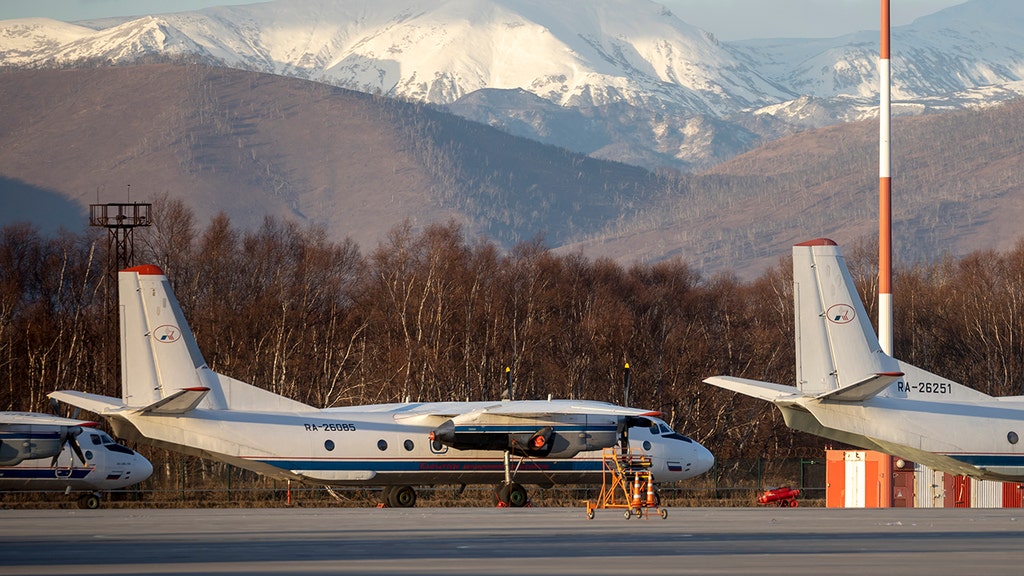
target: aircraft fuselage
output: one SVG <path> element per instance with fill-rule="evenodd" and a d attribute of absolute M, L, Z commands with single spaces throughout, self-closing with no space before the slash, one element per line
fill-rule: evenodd
<path fill-rule="evenodd" d="M 337 485 L 388 485 L 493 483 L 505 479 L 504 450 L 457 450 L 429 438 L 443 419 L 403 415 L 420 404 L 398 404 L 289 413 L 194 409 L 185 416 L 152 415 L 128 412 L 109 416 L 118 436 L 204 457 L 210 457 L 277 478 Z M 545 420 L 506 418 L 466 427 L 488 434 L 529 434 L 544 426 L 552 427 L 556 445 L 575 456 L 535 458 L 512 455 L 512 471 L 517 482 L 539 484 L 600 482 L 602 470 L 602 448 L 616 445 L 616 417 L 584 415 Z M 633 427 L 629 432 L 631 448 L 652 458 L 652 474 L 661 483 L 692 477 L 707 470 L 714 459 L 703 446 L 669 430 L 662 421 L 650 417 L 653 427 Z M 460 410 L 472 411 L 472 403 L 459 403 Z M 430 406 L 437 411 L 443 404 Z"/>

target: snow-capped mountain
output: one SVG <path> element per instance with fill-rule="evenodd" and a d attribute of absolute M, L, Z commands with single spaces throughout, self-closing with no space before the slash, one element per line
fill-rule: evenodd
<path fill-rule="evenodd" d="M 587 3 L 542 0 L 291 0 L 138 18 L 84 35 L 28 58 L 13 59 L 4 48 L 5 61 L 12 64 L 35 62 L 69 63 L 84 60 L 126 61 L 147 54 L 192 54 L 230 66 L 303 77 L 365 91 L 445 105 L 482 88 L 522 88 L 563 106 L 593 106 L 625 101 L 637 104 L 663 101 L 684 105 L 698 111 L 719 113 L 771 102 L 786 94 L 757 76 L 701 31 L 682 22 L 661 5 L 641 0 L 603 0 Z"/>
<path fill-rule="evenodd" d="M 448 106 L 453 112 L 528 137 L 600 157 L 650 166 L 703 167 L 720 161 L 781 133 L 869 116 L 876 105 L 878 32 L 865 32 L 829 39 L 797 39 L 718 42 L 713 35 L 689 25 L 660 4 L 646 0 L 282 0 L 258 4 L 212 8 L 198 11 L 72 24 L 42 19 L 0 21 L 0 63 L 17 66 L 71 65 L 81 62 L 125 63 L 145 58 L 183 56 L 221 65 L 310 79 L 362 91 Z M 918 112 L 936 107 L 965 106 L 1018 96 L 1024 75 L 1024 5 L 1015 0 L 974 0 L 893 29 L 893 91 L 896 112 Z"/>
<path fill-rule="evenodd" d="M 893 27 L 891 40 L 892 96 L 894 100 L 911 102 L 1021 80 L 1024 73 L 1024 4 L 1010 0 L 974 0 L 918 19 L 909 26 Z M 879 37 L 877 31 L 864 31 L 829 39 L 785 39 L 740 41 L 726 45 L 727 50 L 753 69 L 797 94 L 828 99 L 837 98 L 872 101 L 877 106 Z"/>

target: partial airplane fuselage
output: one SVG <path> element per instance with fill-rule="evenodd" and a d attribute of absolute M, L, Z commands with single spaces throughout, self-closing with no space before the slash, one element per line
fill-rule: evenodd
<path fill-rule="evenodd" d="M 81 461 L 68 444 L 59 447 L 55 457 L 48 454 L 44 457 L 25 459 L 14 465 L 0 467 L 0 490 L 51 491 L 96 491 L 120 489 L 145 480 L 152 474 L 152 465 L 148 460 L 129 448 L 116 443 L 105 432 L 87 428 L 77 436 L 85 462 Z"/>
<path fill-rule="evenodd" d="M 709 377 L 705 382 L 776 404 L 789 427 L 863 448 L 878 450 L 924 464 L 936 470 L 993 480 L 1024 481 L 1024 397 L 993 397 L 890 357 L 882 351 L 837 244 L 829 240 L 821 239 L 796 245 L 793 250 L 796 345 L 796 387 L 726 376 Z"/>

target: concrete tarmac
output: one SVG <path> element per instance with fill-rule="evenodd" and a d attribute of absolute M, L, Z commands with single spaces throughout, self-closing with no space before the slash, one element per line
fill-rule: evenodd
<path fill-rule="evenodd" d="M 340 574 L 639 575 L 666 574 L 863 575 L 867 574 L 990 575 L 1024 574 L 1024 509 L 1005 509 L 673 508 L 666 519 L 658 517 L 625 519 L 621 510 L 598 510 L 591 521 L 582 507 L 505 509 L 465 508 L 361 509 L 182 509 L 0 510 L 0 574 Z"/>

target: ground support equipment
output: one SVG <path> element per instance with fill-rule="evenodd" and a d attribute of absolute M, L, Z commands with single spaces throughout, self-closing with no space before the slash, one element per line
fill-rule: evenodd
<path fill-rule="evenodd" d="M 757 496 L 757 501 L 758 505 L 764 505 L 782 507 L 798 507 L 797 497 L 800 491 L 789 486 L 767 489 Z"/>
<path fill-rule="evenodd" d="M 655 492 L 650 458 L 644 454 L 612 448 L 604 450 L 602 457 L 603 468 L 601 493 L 596 501 L 585 500 L 587 519 L 594 519 L 595 509 L 623 509 L 626 520 L 632 517 L 642 518 L 649 517 L 652 509 L 663 518 L 667 518 L 668 510 L 659 506 L 659 500 Z"/>

